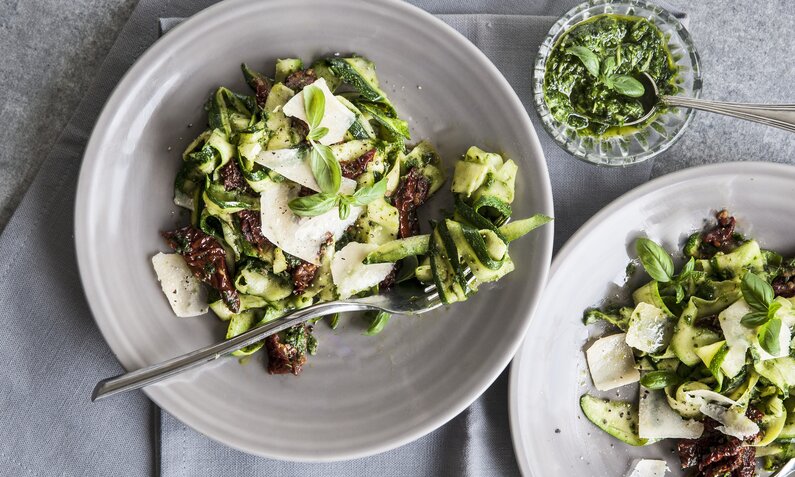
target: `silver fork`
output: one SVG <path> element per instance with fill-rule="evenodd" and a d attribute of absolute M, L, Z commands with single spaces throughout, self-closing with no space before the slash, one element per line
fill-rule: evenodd
<path fill-rule="evenodd" d="M 274 321 L 250 330 L 232 338 L 141 369 L 102 380 L 95 387 L 91 397 L 93 401 L 124 392 L 141 388 L 212 361 L 260 341 L 269 336 L 290 327 L 314 318 L 346 312 L 365 311 L 383 311 L 394 314 L 411 315 L 425 313 L 439 307 L 442 303 L 434 285 L 423 288 L 415 284 L 400 284 L 387 293 L 365 297 L 319 303 L 302 309 L 296 310 Z M 468 269 L 465 277 L 470 284 L 473 277 Z"/>
<path fill-rule="evenodd" d="M 791 459 L 784 464 L 777 472 L 771 473 L 769 477 L 786 477 L 791 475 L 795 469 L 795 459 Z"/>

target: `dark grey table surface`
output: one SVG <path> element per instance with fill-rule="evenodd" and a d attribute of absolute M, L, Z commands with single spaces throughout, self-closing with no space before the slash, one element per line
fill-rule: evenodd
<path fill-rule="evenodd" d="M 0 95 L 0 115 L 3 119 L 0 135 L 0 229 L 4 227 L 27 187 L 84 93 L 121 28 L 135 5 L 135 0 L 0 0 Z M 791 0 L 732 1 L 714 0 L 671 0 L 673 4 L 690 15 L 690 31 L 701 54 L 704 76 L 703 97 L 721 100 L 769 102 L 795 102 L 795 5 Z M 708 114 L 698 114 L 691 127 L 665 158 L 655 164 L 654 175 L 660 175 L 690 164 L 740 160 L 782 161 L 795 152 L 795 135 L 774 129 Z M 557 8 L 550 2 L 549 16 L 564 14 L 564 7 Z"/>

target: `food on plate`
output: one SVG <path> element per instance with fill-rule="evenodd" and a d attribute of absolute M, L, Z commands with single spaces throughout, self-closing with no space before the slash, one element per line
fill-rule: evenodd
<path fill-rule="evenodd" d="M 648 238 L 639 238 L 635 243 L 639 261 L 652 280 L 632 291 L 632 303 L 620 303 L 585 311 L 584 322 L 588 325 L 602 323 L 606 332 L 586 350 L 587 361 L 596 389 L 606 391 L 639 382 L 637 401 L 607 400 L 591 394 L 581 396 L 581 410 L 591 422 L 614 437 L 633 446 L 649 445 L 664 439 L 676 439 L 681 468 L 691 470 L 695 476 L 754 476 L 757 458 L 762 458 L 765 469 L 774 470 L 795 456 L 795 398 L 789 395 L 795 388 L 795 341 L 792 334 L 795 323 L 795 260 L 762 248 L 757 241 L 736 232 L 736 220 L 725 210 L 718 213 L 715 224 L 688 237 L 683 248 L 684 262 L 677 273 L 673 258 L 662 247 Z"/>
<path fill-rule="evenodd" d="M 639 459 L 634 462 L 630 470 L 626 475 L 626 477 L 664 477 L 668 469 L 666 462 L 661 460 Z"/>
<path fill-rule="evenodd" d="M 218 318 L 228 322 L 227 339 L 314 303 L 380 293 L 411 279 L 435 285 L 444 304 L 466 300 L 481 284 L 497 280 L 514 269 L 507 244 L 552 219 L 541 215 L 511 222 L 517 163 L 498 154 L 471 147 L 456 164 L 452 180 L 452 210 L 422 233 L 418 209 L 444 186 L 445 176 L 438 153 L 427 140 L 408 146 L 409 126 L 380 87 L 374 64 L 366 58 L 334 56 L 317 60 L 307 68 L 299 58 L 278 60 L 273 79 L 242 64 L 243 74 L 252 91 L 245 95 L 220 86 L 207 101 L 208 127 L 185 149 L 174 186 L 174 203 L 190 211 L 190 224 L 161 234 L 176 254 L 157 254 L 152 261 L 164 292 L 177 316 L 195 316 L 211 308 Z M 270 374 L 298 373 L 317 348 L 312 325 L 301 323 L 233 354 L 247 357 L 265 346 Z M 366 313 L 366 334 L 380 333 L 391 317 L 386 313 Z M 327 318 L 332 329 L 337 326 L 339 315 Z"/>
<path fill-rule="evenodd" d="M 668 48 L 666 38 L 659 28 L 646 18 L 615 14 L 600 14 L 574 25 L 554 45 L 547 61 L 543 87 L 545 101 L 553 117 L 558 121 L 576 130 L 582 136 L 605 137 L 627 135 L 641 128 L 643 124 L 624 127 L 625 124 L 640 119 L 648 109 L 641 101 L 647 92 L 638 78 L 645 72 L 652 77 L 661 95 L 671 95 L 678 91 L 677 80 L 678 68 Z M 665 109 L 660 104 L 654 116 L 644 123 L 649 123 Z"/>

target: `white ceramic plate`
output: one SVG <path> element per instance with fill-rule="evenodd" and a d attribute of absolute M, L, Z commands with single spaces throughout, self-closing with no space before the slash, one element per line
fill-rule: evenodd
<path fill-rule="evenodd" d="M 515 209 L 516 217 L 552 212 L 552 198 L 543 154 L 525 111 L 512 89 L 484 55 L 451 28 L 419 9 L 399 1 L 317 0 L 277 0 L 254 2 L 221 1 L 168 33 L 137 61 L 110 98 L 89 141 L 81 171 L 76 208 L 76 245 L 84 289 L 101 332 L 126 369 L 135 369 L 217 341 L 224 336 L 223 325 L 212 316 L 183 319 L 175 318 L 158 286 L 149 259 L 158 250 L 168 250 L 157 232 L 185 223 L 170 200 L 181 151 L 206 123 L 203 105 L 210 92 L 221 84 L 246 92 L 239 67 L 242 61 L 263 71 L 273 71 L 275 58 L 297 56 L 309 61 L 319 55 L 356 52 L 375 60 L 383 85 L 404 117 L 409 118 L 414 139 L 431 138 L 449 165 L 471 145 L 502 151 L 520 163 Z M 147 394 L 166 411 L 207 436 L 250 453 L 290 460 L 319 461 L 360 457 L 384 451 L 422 436 L 458 414 L 485 390 L 507 364 L 519 344 L 546 278 L 551 254 L 552 226 L 547 226 L 511 246 L 518 270 L 468 303 L 423 317 L 393 318 L 386 330 L 376 337 L 364 337 L 362 322 L 348 321 L 336 333 L 318 324 L 320 347 L 301 376 L 268 376 L 261 357 L 243 366 L 231 359 L 147 389 Z"/>
<path fill-rule="evenodd" d="M 548 285 L 522 345 L 512 365 L 510 383 L 510 418 L 515 451 L 523 474 L 527 476 L 621 476 L 626 472 L 633 458 L 662 458 L 668 460 L 672 475 L 680 475 L 678 457 L 672 453 L 673 441 L 637 448 L 626 445 L 598 429 L 581 414 L 578 401 L 582 394 L 593 391 L 583 352 L 590 331 L 581 322 L 584 310 L 620 293 L 626 279 L 625 269 L 634 255 L 634 239 L 647 235 L 670 251 L 679 250 L 687 235 L 702 228 L 706 219 L 714 220 L 715 211 L 726 207 L 737 219 L 738 231 L 759 239 L 764 247 L 795 255 L 795 240 L 791 199 L 795 184 L 795 166 L 747 162 L 721 164 L 690 169 L 656 179 L 622 196 L 593 217 L 572 237 L 555 258 Z M 629 385 L 601 396 L 637 400 L 637 385 Z M 640 284 L 645 278 L 640 271 L 630 281 L 630 286 Z M 591 326 L 592 337 L 600 334 Z"/>

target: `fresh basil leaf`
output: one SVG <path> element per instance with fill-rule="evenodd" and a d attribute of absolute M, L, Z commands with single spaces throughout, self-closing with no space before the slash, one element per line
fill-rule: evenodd
<path fill-rule="evenodd" d="M 307 139 L 311 141 L 316 141 L 320 139 L 325 136 L 329 132 L 328 128 L 324 127 L 321 127 L 310 130 L 307 135 Z"/>
<path fill-rule="evenodd" d="M 287 204 L 294 214 L 300 216 L 315 216 L 320 215 L 332 209 L 335 205 L 337 201 L 337 196 L 320 193 L 307 196 L 294 198 Z"/>
<path fill-rule="evenodd" d="M 643 375 L 640 380 L 641 385 L 648 389 L 655 390 L 664 388 L 671 385 L 679 384 L 683 379 L 674 372 L 665 370 L 658 370 L 649 372 Z"/>
<path fill-rule="evenodd" d="M 759 342 L 763 349 L 772 355 L 777 355 L 780 351 L 779 336 L 782 324 L 781 320 L 778 318 L 774 318 L 762 326 L 758 334 Z"/>
<path fill-rule="evenodd" d="M 616 60 L 614 56 L 609 56 L 602 62 L 601 67 L 601 75 L 604 77 L 608 77 L 612 75 L 616 68 Z"/>
<path fill-rule="evenodd" d="M 610 81 L 610 87 L 619 93 L 631 97 L 641 97 L 645 93 L 645 89 L 642 83 L 636 79 L 630 76 L 620 75 L 615 75 L 608 77 Z"/>
<path fill-rule="evenodd" d="M 371 186 L 366 186 L 356 190 L 352 197 L 353 197 L 353 204 L 358 205 L 366 205 L 379 198 L 383 198 L 386 192 L 387 178 L 385 177 L 380 180 Z"/>
<path fill-rule="evenodd" d="M 748 328 L 755 328 L 764 324 L 768 322 L 770 318 L 767 312 L 758 311 L 749 313 L 742 317 L 741 322 L 742 325 Z"/>
<path fill-rule="evenodd" d="M 303 94 L 306 118 L 311 130 L 318 127 L 325 113 L 325 96 L 318 86 L 308 85 L 303 90 Z"/>
<path fill-rule="evenodd" d="M 761 312 L 767 312 L 768 308 L 774 299 L 774 292 L 770 284 L 752 272 L 748 271 L 741 280 L 741 290 L 743 297 L 753 310 Z"/>
<path fill-rule="evenodd" d="M 371 322 L 367 330 L 363 335 L 371 336 L 380 333 L 384 328 L 388 322 L 391 315 L 389 313 L 381 311 L 376 314 L 371 320 Z"/>
<path fill-rule="evenodd" d="M 771 319 L 775 318 L 777 311 L 782 308 L 782 304 L 780 302 L 774 301 L 769 305 L 767 313 L 769 319 Z"/>
<path fill-rule="evenodd" d="M 674 273 L 674 267 L 672 259 L 668 253 L 660 246 L 651 240 L 644 238 L 639 238 L 636 242 L 636 250 L 642 265 L 648 274 L 655 280 L 659 282 L 665 283 L 670 281 Z"/>
<path fill-rule="evenodd" d="M 685 263 L 680 273 L 680 277 L 684 277 L 694 271 L 695 264 L 695 260 L 692 256 L 689 261 Z"/>
<path fill-rule="evenodd" d="M 326 194 L 335 194 L 339 191 L 341 180 L 341 168 L 331 149 L 327 146 L 317 143 L 312 143 L 313 149 L 310 155 L 310 163 L 311 169 L 321 191 Z"/>
<path fill-rule="evenodd" d="M 565 51 L 568 53 L 577 56 L 591 75 L 595 77 L 599 77 L 600 65 L 597 55 L 584 46 L 572 46 Z"/>
<path fill-rule="evenodd" d="M 677 283 L 675 288 L 676 294 L 676 303 L 680 303 L 684 300 L 685 296 L 685 292 L 684 288 L 681 284 Z"/>
<path fill-rule="evenodd" d="M 344 220 L 349 216 L 350 212 L 350 207 L 351 203 L 350 196 L 339 196 L 339 202 L 338 206 L 339 214 L 339 219 Z"/>

